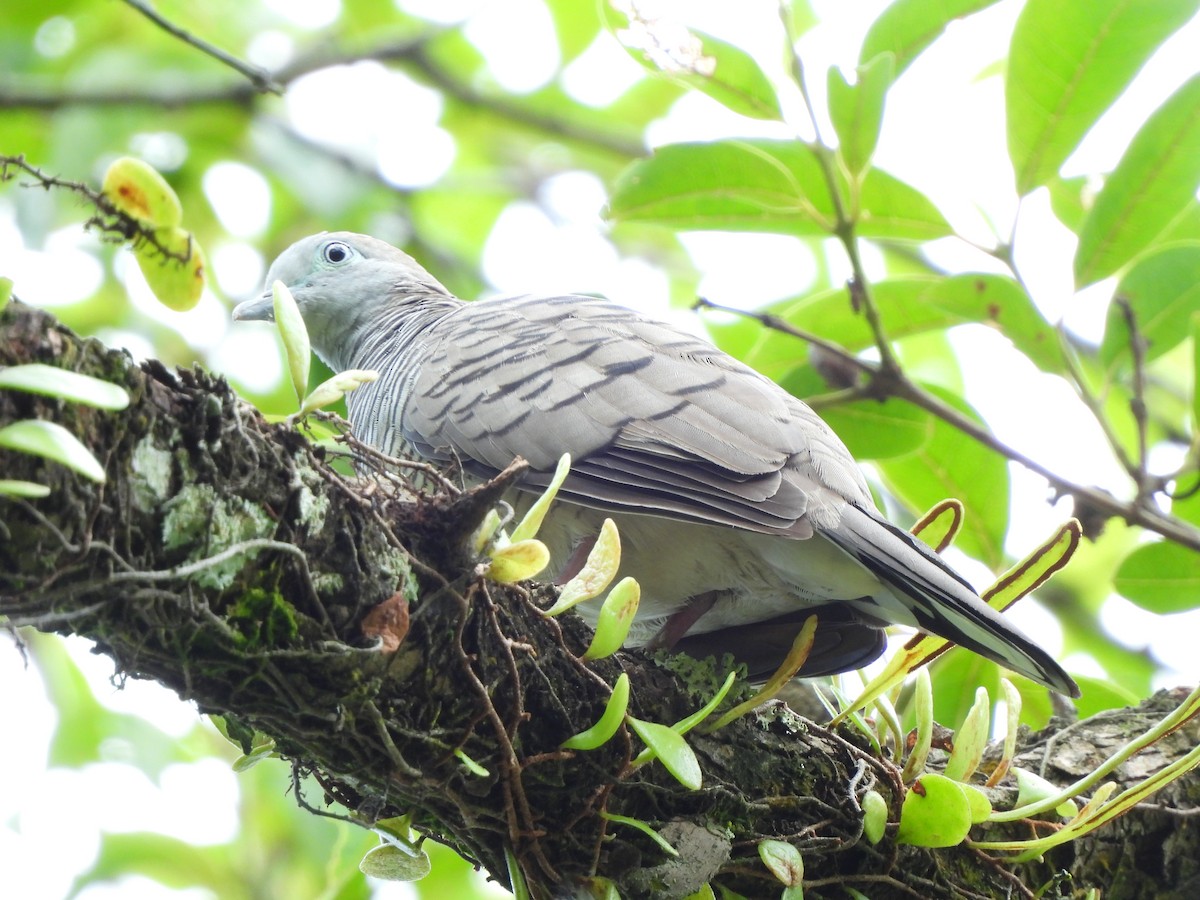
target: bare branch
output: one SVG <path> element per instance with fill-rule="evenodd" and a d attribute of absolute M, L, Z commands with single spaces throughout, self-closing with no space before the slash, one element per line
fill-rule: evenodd
<path fill-rule="evenodd" d="M 257 92 L 281 94 L 283 89 L 274 81 L 266 70 L 243 61 L 233 56 L 171 22 L 154 9 L 146 0 L 123 0 L 126 4 L 140 13 L 164 31 L 237 71 L 247 78 Z"/>

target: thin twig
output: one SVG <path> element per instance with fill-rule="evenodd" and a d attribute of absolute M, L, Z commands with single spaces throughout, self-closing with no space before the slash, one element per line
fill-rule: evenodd
<path fill-rule="evenodd" d="M 245 62 L 233 56 L 171 22 L 159 13 L 145 0 L 123 0 L 126 4 L 140 13 L 164 31 L 237 71 L 249 80 L 257 92 L 266 93 L 282 94 L 282 88 L 265 69 Z"/>
<path fill-rule="evenodd" d="M 847 285 L 853 309 L 863 315 L 871 331 L 880 354 L 882 371 L 888 375 L 899 374 L 901 367 L 885 331 L 872 295 L 859 250 L 855 217 L 847 212 L 842 195 L 835 152 L 822 138 L 820 125 L 806 81 L 803 61 L 796 49 L 796 39 L 791 30 L 792 18 L 781 3 L 782 21 L 787 32 L 792 75 L 798 87 L 813 130 L 814 138 L 808 145 L 819 165 L 828 190 L 835 219 L 833 232 L 845 249 L 852 273 Z M 850 191 L 858 191 L 858 181 L 850 178 L 847 183 Z"/>
<path fill-rule="evenodd" d="M 1132 377 L 1132 395 L 1129 406 L 1136 428 L 1138 447 L 1137 465 L 1131 474 L 1138 488 L 1138 499 L 1143 502 L 1152 491 L 1151 480 L 1148 470 L 1148 412 L 1145 397 L 1146 380 L 1145 373 L 1145 359 L 1146 342 L 1139 329 L 1136 313 L 1127 298 L 1117 294 L 1113 301 L 1121 312 L 1125 321 L 1129 335 L 1129 347 L 1131 355 Z"/>

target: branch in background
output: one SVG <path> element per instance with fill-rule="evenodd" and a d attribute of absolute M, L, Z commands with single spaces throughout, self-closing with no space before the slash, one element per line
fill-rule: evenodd
<path fill-rule="evenodd" d="M 535 131 L 588 145 L 624 158 L 640 157 L 646 151 L 640 137 L 630 138 L 612 135 L 610 128 L 598 128 L 548 115 L 525 104 L 479 90 L 453 77 L 425 53 L 425 46 L 440 33 L 433 32 L 419 37 L 387 42 L 374 47 L 350 51 L 337 49 L 330 51 L 321 45 L 268 77 L 275 92 L 281 92 L 301 77 L 323 69 L 365 61 L 383 61 L 405 63 L 422 80 L 463 104 L 495 115 Z M 0 85 L 0 109 L 31 109 L 49 111 L 76 106 L 145 106 L 177 109 L 212 104 L 246 106 L 255 102 L 263 91 L 257 84 L 239 80 L 183 90 L 148 87 L 144 89 L 91 89 L 83 90 L 33 89 Z"/>
<path fill-rule="evenodd" d="M 912 381 L 902 371 L 888 372 L 862 361 L 844 348 L 825 340 L 812 341 L 814 335 L 793 327 L 776 316 L 752 312 L 700 300 L 696 307 L 714 309 L 755 320 L 767 328 L 813 343 L 869 375 L 872 383 L 862 392 L 877 399 L 892 397 L 905 400 L 926 411 L 992 450 L 1045 478 L 1056 491 L 1074 498 L 1078 507 L 1076 516 L 1100 513 L 1106 518 L 1118 518 L 1156 533 L 1184 547 L 1200 551 L 1200 530 L 1179 518 L 1163 514 L 1153 507 L 1137 501 L 1123 502 L 1102 489 L 1073 482 L 1004 443 L 986 429 Z"/>
<path fill-rule="evenodd" d="M 256 92 L 282 94 L 282 89 L 263 68 L 244 62 L 174 24 L 159 13 L 144 0 L 123 0 L 126 4 L 140 13 L 164 31 L 242 74 L 250 81 Z"/>

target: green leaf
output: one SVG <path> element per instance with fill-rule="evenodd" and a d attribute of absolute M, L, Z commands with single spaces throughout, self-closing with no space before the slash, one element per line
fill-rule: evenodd
<path fill-rule="evenodd" d="M 1191 380 L 1192 419 L 1191 426 L 1194 432 L 1200 432 L 1200 311 L 1192 313 L 1190 320 L 1190 331 L 1192 342 L 1192 356 L 1191 361 L 1192 367 Z"/>
<path fill-rule="evenodd" d="M 624 718 L 628 705 L 630 689 L 628 674 L 623 672 L 617 678 L 600 719 L 590 728 L 573 736 L 562 743 L 564 749 L 591 750 L 600 747 L 613 736 Z"/>
<path fill-rule="evenodd" d="M 1064 790 L 1033 772 L 1014 766 L 1012 770 L 1016 777 L 1018 785 L 1018 796 L 1014 806 L 1017 808 L 1041 802 L 1056 797 Z M 1074 802 L 1070 800 L 1066 800 L 1054 810 L 1059 816 L 1069 817 L 1076 814 L 1077 808 Z"/>
<path fill-rule="evenodd" d="M 891 53 L 884 53 L 857 67 L 855 85 L 850 85 L 841 71 L 835 67 L 830 69 L 828 75 L 829 114 L 839 140 L 838 153 L 846 167 L 855 176 L 867 169 L 878 141 L 887 91 L 894 79 L 895 59 Z"/>
<path fill-rule="evenodd" d="M 782 112 L 773 86 L 753 57 L 741 49 L 714 36 L 692 29 L 685 39 L 674 27 L 668 32 L 657 22 L 636 18 L 632 20 L 613 9 L 609 14 L 624 21 L 626 26 L 616 29 L 617 37 L 631 56 L 649 70 L 677 84 L 703 92 L 737 113 L 757 119 L 781 119 Z"/>
<path fill-rule="evenodd" d="M 29 481 L 0 479 L 0 495 L 30 498 L 40 498 L 50 495 L 50 488 L 45 485 Z"/>
<path fill-rule="evenodd" d="M 473 774 L 479 777 L 486 777 L 490 775 L 489 770 L 469 756 L 461 747 L 454 750 L 454 756 L 462 763 L 465 768 Z"/>
<path fill-rule="evenodd" d="M 558 491 L 569 473 L 571 462 L 570 454 L 564 453 L 557 462 L 555 472 L 546 488 L 528 510 L 522 520 L 513 530 L 511 540 L 515 543 L 535 537 Z"/>
<path fill-rule="evenodd" d="M 928 509 L 948 495 L 960 499 L 968 512 L 957 542 L 959 547 L 993 567 L 1003 562 L 1009 511 L 1009 472 L 1005 459 L 941 420 L 930 418 L 927 426 L 928 438 L 919 450 L 905 456 L 879 460 L 877 464 L 889 489 L 914 509 Z M 982 422 L 976 412 L 961 399 L 930 385 L 930 390 L 951 406 L 977 422 Z"/>
<path fill-rule="evenodd" d="M 49 396 L 108 410 L 121 410 L 129 405 L 129 396 L 126 390 L 120 386 L 94 377 L 43 364 L 34 363 L 8 367 L 0 370 L 0 389 L 9 389 Z"/>
<path fill-rule="evenodd" d="M 345 393 L 378 379 L 380 373 L 370 370 L 349 369 L 336 374 L 319 385 L 305 397 L 297 414 L 302 416 L 341 400 Z"/>
<path fill-rule="evenodd" d="M 1064 371 L 1060 347 L 1055 330 L 1039 311 L 1027 292 L 1017 281 L 1004 276 L 977 274 L 966 274 L 937 280 L 921 297 L 921 302 L 945 314 L 957 324 L 977 323 L 995 328 L 1042 370 L 1054 374 Z"/>
<path fill-rule="evenodd" d="M 693 751 L 681 735 L 668 726 L 627 716 L 627 720 L 630 726 L 662 762 L 669 772 L 683 785 L 691 790 L 698 790 L 702 784 L 702 775 L 698 761 Z"/>
<path fill-rule="evenodd" d="M 675 848 L 645 822 L 641 820 L 616 814 L 606 811 L 601 811 L 600 815 L 605 820 L 635 828 L 650 838 L 662 849 L 672 857 L 678 857 L 679 853 Z"/>
<path fill-rule="evenodd" d="M 797 141 L 730 139 L 716 142 L 671 144 L 657 149 L 652 157 L 635 162 L 616 180 L 607 215 L 613 220 L 652 222 L 680 229 L 752 231 L 804 235 L 831 234 L 834 221 L 833 203 L 818 159 L 809 147 Z M 864 237 L 928 240 L 949 235 L 952 231 L 943 216 L 923 194 L 878 169 L 869 171 L 862 182 L 858 231 Z"/>
<path fill-rule="evenodd" d="M 427 876 L 431 870 L 431 866 L 428 855 L 418 848 L 415 856 L 405 852 L 392 843 L 385 843 L 368 851 L 359 864 L 359 869 L 366 875 L 384 880 L 408 882 L 417 881 Z"/>
<path fill-rule="evenodd" d="M 999 0 L 898 0 L 888 5 L 871 25 L 865 37 L 859 56 L 860 65 L 873 59 L 883 53 L 891 53 L 895 60 L 895 78 L 899 76 L 953 21 L 994 5 Z"/>
<path fill-rule="evenodd" d="M 918 450 L 929 437 L 929 413 L 904 400 L 889 398 L 883 401 L 868 399 L 819 407 L 818 412 L 849 448 L 856 459 L 879 459 L 900 456 Z"/>
<path fill-rule="evenodd" d="M 950 546 L 960 530 L 965 517 L 965 512 L 961 501 L 951 498 L 937 503 L 929 510 L 910 528 L 910 532 L 937 553 L 941 553 Z"/>
<path fill-rule="evenodd" d="M 777 840 L 763 840 L 758 845 L 758 852 L 761 860 L 776 878 L 786 886 L 794 886 L 802 883 L 804 870 L 803 859 L 798 849 L 790 843 Z"/>
<path fill-rule="evenodd" d="M 721 686 L 711 700 L 695 712 L 671 726 L 675 731 L 681 735 L 685 734 L 700 724 L 713 713 L 727 695 L 735 682 L 737 674 L 736 670 L 730 672 Z"/>
<path fill-rule="evenodd" d="M 616 652 L 623 644 L 628 634 L 640 602 L 640 585 L 634 578 L 626 576 L 614 587 L 606 598 L 599 612 L 593 639 L 582 657 L 587 660 L 606 658 Z"/>
<path fill-rule="evenodd" d="M 882 795 L 873 789 L 865 792 L 860 801 L 864 815 L 863 820 L 863 833 L 870 844 L 877 844 L 882 838 L 886 829 L 888 813 L 888 806 Z"/>
<path fill-rule="evenodd" d="M 1143 257 L 1120 279 L 1115 295 L 1128 304 L 1134 316 L 1138 333 L 1145 341 L 1144 358 L 1148 362 L 1161 356 L 1187 338 L 1191 318 L 1200 306 L 1200 242 L 1164 247 Z M 1130 334 L 1125 314 L 1119 303 L 1113 302 L 1109 308 L 1105 333 L 1099 349 L 1099 359 L 1110 372 L 1130 370 L 1132 363 Z"/>
<path fill-rule="evenodd" d="M 1120 566 L 1114 580 L 1114 587 L 1122 595 L 1144 609 L 1161 614 L 1190 610 L 1200 606 L 1200 554 L 1169 542 L 1164 541 L 1144 545 L 1133 551 Z"/>
<path fill-rule="evenodd" d="M 1006 76 L 1006 104 L 1008 143 L 1020 195 L 1050 181 L 1099 116 L 1119 95 L 1163 40 L 1193 16 L 1200 4 L 1194 0 L 1029 0 L 1022 10 L 1012 36 Z"/>
<path fill-rule="evenodd" d="M 11 278 L 4 277 L 0 277 L 0 313 L 2 313 L 6 307 L 12 296 L 13 288 L 13 282 Z"/>
<path fill-rule="evenodd" d="M 0 428 L 0 447 L 43 457 L 59 463 L 96 482 L 104 482 L 106 478 L 103 468 L 95 457 L 74 435 L 58 424 L 41 420 L 21 420 Z"/>
<path fill-rule="evenodd" d="M 714 36 L 697 31 L 692 32 L 700 41 L 704 72 L 686 71 L 666 74 L 674 80 L 703 92 L 737 113 L 757 119 L 780 119 L 782 114 L 778 98 L 771 83 L 753 57 L 745 51 Z"/>
<path fill-rule="evenodd" d="M 282 281 L 276 280 L 272 286 L 274 318 L 281 335 L 285 351 L 290 378 L 298 401 L 303 402 L 306 397 L 311 359 L 311 346 L 306 326 L 296 303 L 290 291 Z"/>
<path fill-rule="evenodd" d="M 162 250 L 147 241 L 136 243 L 133 248 L 135 257 L 148 286 L 160 303 L 177 312 L 185 312 L 194 308 L 201 298 L 206 278 L 206 260 L 200 245 L 193 235 L 185 229 L 175 227 L 156 229 L 155 236 Z"/>
<path fill-rule="evenodd" d="M 174 228 L 180 226 L 182 219 L 182 207 L 179 199 L 172 188 L 158 171 L 141 159 L 130 157 L 120 157 L 112 162 L 103 177 L 102 192 L 116 208 L 154 228 Z"/>
<path fill-rule="evenodd" d="M 968 835 L 972 822 L 971 807 L 961 784 L 936 774 L 925 774 L 909 789 L 903 802 L 899 826 L 896 839 L 898 843 L 927 847 L 949 847 L 962 843 Z"/>
<path fill-rule="evenodd" d="M 914 696 L 914 713 L 916 728 L 916 737 L 902 771 L 902 778 L 906 783 L 912 781 L 923 772 L 931 747 L 934 722 L 932 684 L 928 667 L 921 667 L 916 673 Z"/>
<path fill-rule="evenodd" d="M 1114 171 L 1108 177 L 1082 227 L 1074 262 L 1076 284 L 1080 288 L 1112 274 L 1153 245 L 1180 215 L 1187 212 L 1195 197 L 1200 178 L 1200 74 L 1192 77 L 1156 110 L 1137 133 Z"/>
<path fill-rule="evenodd" d="M 487 578 L 498 583 L 507 584 L 513 583 L 533 577 L 542 571 L 550 561 L 550 553 L 545 544 L 536 539 L 526 539 L 511 543 L 494 551 L 489 564 L 484 574 Z"/>
<path fill-rule="evenodd" d="M 990 728 L 990 699 L 987 689 L 981 686 L 976 689 L 975 700 L 959 729 L 955 732 L 952 750 L 943 774 L 948 778 L 960 782 L 968 781 L 977 769 L 987 744 Z"/>
<path fill-rule="evenodd" d="M 581 603 L 599 596 L 614 578 L 619 568 L 621 555 L 619 533 L 613 520 L 606 518 L 582 568 L 561 588 L 558 599 L 544 614 L 555 617 Z"/>
<path fill-rule="evenodd" d="M 987 795 L 982 789 L 974 785 L 964 783 L 960 785 L 969 804 L 972 824 L 982 823 L 988 819 L 994 809 Z"/>

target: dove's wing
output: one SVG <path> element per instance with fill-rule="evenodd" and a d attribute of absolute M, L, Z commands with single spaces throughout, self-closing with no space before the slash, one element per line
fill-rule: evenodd
<path fill-rule="evenodd" d="M 565 451 L 574 461 L 566 493 L 586 505 L 799 536 L 810 534 L 809 518 L 834 523 L 844 502 L 870 503 L 865 483 L 844 445 L 809 408 L 766 379 L 700 339 L 615 304 L 578 296 L 496 299 L 463 306 L 439 322 L 422 353 L 400 417 L 404 437 L 422 456 L 457 459 L 483 473 L 497 472 L 519 454 L 533 465 L 535 486 Z"/>

